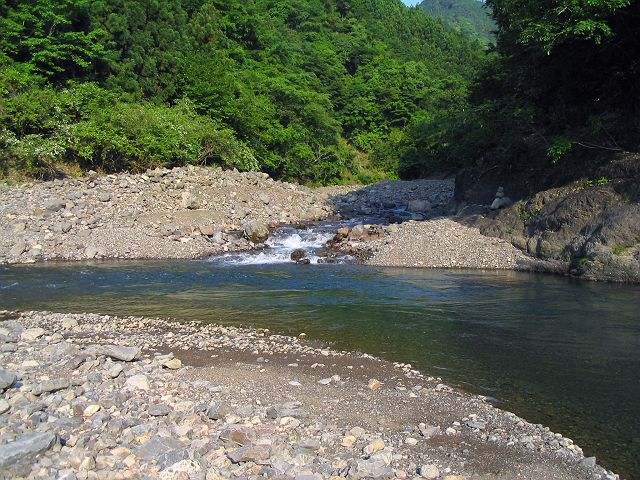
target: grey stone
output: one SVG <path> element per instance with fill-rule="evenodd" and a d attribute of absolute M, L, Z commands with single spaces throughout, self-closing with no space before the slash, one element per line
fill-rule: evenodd
<path fill-rule="evenodd" d="M 0 469 L 16 463 L 28 456 L 38 454 L 47 450 L 53 446 L 56 441 L 56 436 L 50 432 L 30 432 L 20 436 L 15 440 L 7 444 L 0 446 Z"/>
<path fill-rule="evenodd" d="M 421 423 L 418 427 L 420 432 L 422 436 L 428 439 L 434 436 L 439 434 L 441 432 L 441 428 L 438 426 L 432 426 Z"/>
<path fill-rule="evenodd" d="M 106 345 L 98 348 L 99 352 L 104 355 L 112 358 L 116 360 L 124 361 L 129 362 L 134 360 L 138 358 L 141 352 L 141 347 L 131 347 L 116 345 Z"/>
<path fill-rule="evenodd" d="M 172 437 L 162 437 L 156 436 L 142 446 L 136 451 L 136 455 L 140 458 L 149 462 L 154 461 L 163 469 L 181 460 L 188 459 L 189 455 L 182 442 Z"/>
<path fill-rule="evenodd" d="M 227 452 L 227 457 L 234 463 L 249 462 L 260 463 L 264 463 L 270 458 L 271 452 L 270 447 L 266 445 L 248 445 L 231 452 Z"/>
<path fill-rule="evenodd" d="M 304 418 L 308 416 L 308 412 L 301 408 L 301 404 L 298 402 L 286 402 L 288 403 L 272 406 L 267 409 L 266 414 L 268 418 L 275 419 L 281 417 L 285 417 Z"/>
<path fill-rule="evenodd" d="M 171 409 L 168 405 L 164 404 L 153 404 L 149 406 L 148 411 L 149 415 L 156 417 L 166 416 L 167 414 L 168 416 L 171 411 Z"/>
<path fill-rule="evenodd" d="M 35 395 L 39 395 L 65 389 L 69 387 L 70 383 L 68 379 L 52 379 L 35 386 L 32 392 Z"/>
<path fill-rule="evenodd" d="M 55 198 L 53 199 L 48 200 L 50 201 L 45 202 L 44 207 L 45 211 L 50 212 L 56 212 L 66 207 L 66 201 L 59 198 Z"/>
<path fill-rule="evenodd" d="M 206 413 L 207 417 L 212 420 L 219 420 L 227 413 L 225 408 L 218 402 L 214 402 L 207 408 Z"/>
<path fill-rule="evenodd" d="M 482 430 L 486 428 L 486 422 L 482 421 L 471 421 L 471 420 L 466 422 L 466 426 L 472 429 L 475 429 Z"/>
<path fill-rule="evenodd" d="M 12 386 L 15 382 L 17 378 L 15 374 L 11 372 L 4 370 L 0 369 L 0 391 L 3 391 Z"/>
<path fill-rule="evenodd" d="M 249 240 L 254 243 L 262 243 L 267 240 L 269 235 L 269 231 L 268 226 L 264 223 L 259 221 L 253 220 L 249 220 L 243 224 L 243 232 L 245 237 Z"/>
<path fill-rule="evenodd" d="M 512 200 L 508 197 L 504 197 L 500 198 L 495 198 L 490 207 L 493 210 L 498 210 L 500 209 L 509 207 L 513 204 Z"/>
<path fill-rule="evenodd" d="M 110 378 L 117 378 L 123 370 L 123 368 L 122 364 L 116 363 L 108 369 L 108 374 Z"/>

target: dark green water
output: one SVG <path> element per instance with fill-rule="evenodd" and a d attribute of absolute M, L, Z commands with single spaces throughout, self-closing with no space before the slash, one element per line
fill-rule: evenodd
<path fill-rule="evenodd" d="M 581 282 L 558 277 L 508 272 L 476 272 L 370 268 L 344 265 L 322 266 L 270 265 L 223 266 L 205 262 L 154 262 L 63 266 L 0 267 L 0 308 L 43 309 L 58 311 L 90 311 L 110 314 L 168 316 L 221 323 L 267 327 L 279 332 L 295 334 L 305 331 L 309 337 L 329 341 L 339 349 L 355 349 L 411 364 L 472 391 L 498 398 L 506 408 L 536 423 L 542 423 L 573 439 L 607 466 L 629 478 L 640 479 L 640 291 L 639 287 Z"/>

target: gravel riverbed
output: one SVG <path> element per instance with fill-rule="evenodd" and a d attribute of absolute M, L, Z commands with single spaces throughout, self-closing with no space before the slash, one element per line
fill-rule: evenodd
<path fill-rule="evenodd" d="M 387 362 L 366 354 L 335 351 L 302 337 L 292 338 L 260 330 L 164 319 L 81 314 L 0 312 L 0 478 L 107 479 L 150 478 L 173 479 L 274 478 L 298 480 L 386 478 L 420 478 L 450 480 L 565 479 L 617 479 L 616 475 L 601 468 L 569 439 L 492 406 L 487 399 L 459 391 L 406 365 Z"/>
<path fill-rule="evenodd" d="M 453 196 L 453 182 L 448 180 L 385 181 L 369 186 L 311 188 L 273 180 L 265 174 L 255 172 L 243 173 L 210 168 L 189 167 L 148 171 L 144 174 L 90 175 L 84 178 L 58 180 L 13 186 L 0 186 L 0 264 L 27 263 L 56 260 L 197 258 L 261 248 L 268 235 L 276 226 L 304 224 L 328 220 L 349 220 L 371 225 L 375 235 L 363 234 L 362 228 L 346 234 L 337 248 L 380 265 L 475 268 L 515 268 L 518 255 L 509 243 L 480 235 L 479 231 L 449 219 L 442 219 Z"/>

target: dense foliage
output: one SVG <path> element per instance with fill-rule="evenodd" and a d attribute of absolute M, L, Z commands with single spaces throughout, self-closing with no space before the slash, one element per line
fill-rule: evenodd
<path fill-rule="evenodd" d="M 153 166 L 213 163 L 241 169 L 260 169 L 281 178 L 320 183 L 359 179 L 363 181 L 397 174 L 399 159 L 413 128 L 465 103 L 469 84 L 483 60 L 483 48 L 477 41 L 395 0 L 7 0 L 0 8 L 0 170 L 5 176 L 19 172 L 42 177 L 89 169 L 140 171 Z"/>
<path fill-rule="evenodd" d="M 637 152 L 640 143 L 640 3 L 636 0 L 488 0 L 498 26 L 497 48 L 480 79 L 473 88 L 472 103 L 469 108 L 446 114 L 436 121 L 423 123 L 414 133 L 415 156 L 408 158 L 407 168 L 415 175 L 425 174 L 446 165 L 451 168 L 469 165 L 480 165 L 523 176 L 540 172 L 561 172 L 574 168 L 576 176 L 586 172 L 593 161 L 617 152 Z"/>
<path fill-rule="evenodd" d="M 486 42 L 491 42 L 495 41 L 494 32 L 496 29 L 496 25 L 490 14 L 490 10 L 479 0 L 423 0 L 418 6 L 430 15 L 441 19 L 459 29 L 476 36 Z"/>

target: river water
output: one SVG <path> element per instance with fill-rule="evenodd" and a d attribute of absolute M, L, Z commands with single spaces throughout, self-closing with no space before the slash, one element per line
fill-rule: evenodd
<path fill-rule="evenodd" d="M 497 398 L 499 406 L 569 436 L 605 465 L 630 478 L 640 479 L 640 289 L 636 286 L 591 283 L 552 276 L 521 273 L 373 268 L 355 265 L 297 265 L 287 262 L 291 248 L 307 248 L 313 260 L 325 239 L 321 231 L 288 232 L 273 240 L 271 250 L 255 255 L 228 256 L 210 261 L 120 262 L 0 267 L 0 309 L 40 309 L 75 312 L 87 311 L 124 315 L 171 316 L 181 319 L 261 327 L 288 334 L 307 333 L 309 338 L 330 342 L 335 348 L 364 351 L 392 360 L 406 362 L 468 390 Z"/>

